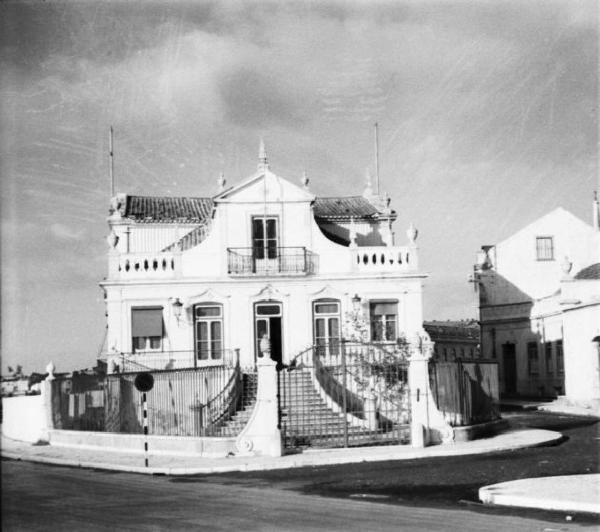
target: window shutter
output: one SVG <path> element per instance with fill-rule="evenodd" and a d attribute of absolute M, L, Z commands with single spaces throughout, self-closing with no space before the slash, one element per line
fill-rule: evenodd
<path fill-rule="evenodd" d="M 132 337 L 163 337 L 163 320 L 162 315 L 163 311 L 163 307 L 148 307 L 144 308 L 140 308 L 132 309 Z"/>

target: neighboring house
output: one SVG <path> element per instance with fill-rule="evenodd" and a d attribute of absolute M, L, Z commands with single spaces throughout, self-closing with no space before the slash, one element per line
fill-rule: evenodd
<path fill-rule="evenodd" d="M 24 376 L 17 376 L 15 377 L 3 377 L 0 382 L 1 386 L 1 394 L 4 398 L 6 396 L 23 395 L 29 393 L 30 384 L 29 383 L 29 378 Z"/>
<path fill-rule="evenodd" d="M 368 340 L 394 343 L 402 336 L 410 337 L 422 329 L 422 280 L 427 276 L 419 271 L 415 227 L 409 228 L 407 245 L 396 246 L 392 225 L 396 217 L 387 200 L 374 194 L 369 184 L 362 196 L 316 197 L 310 192 L 305 175 L 299 187 L 271 172 L 262 143 L 257 172 L 229 189 L 221 175 L 218 194 L 213 197 L 148 197 L 120 194 L 113 198 L 109 222 L 108 276 L 101 284 L 105 292 L 108 325 L 107 340 L 109 372 L 124 363 L 157 369 L 221 364 L 239 354 L 242 365 L 253 366 L 265 335 L 271 343 L 271 358 L 285 365 L 310 345 L 319 345 L 325 354 L 337 352 L 349 312 L 361 310 L 369 323 Z"/>
<path fill-rule="evenodd" d="M 591 356 L 594 349 L 591 341 L 600 334 L 600 319 L 598 315 L 598 295 L 597 264 L 600 260 L 600 230 L 598 220 L 598 201 L 594 200 L 593 225 L 589 225 L 562 208 L 558 208 L 535 221 L 495 246 L 483 246 L 474 270 L 479 289 L 482 356 L 486 358 L 497 359 L 499 363 L 501 392 L 508 396 L 549 396 L 566 395 L 578 400 L 598 398 L 598 355 Z M 582 382 L 592 381 L 583 387 Z"/>
<path fill-rule="evenodd" d="M 425 321 L 422 326 L 435 344 L 434 351 L 434 355 L 435 359 L 440 361 L 469 360 L 480 358 L 480 333 L 478 321 L 470 320 L 468 321 Z"/>

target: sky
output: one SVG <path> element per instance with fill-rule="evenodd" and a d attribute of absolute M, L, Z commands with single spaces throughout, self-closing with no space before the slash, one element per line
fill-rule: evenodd
<path fill-rule="evenodd" d="M 312 192 L 319 196 L 358 195 L 364 190 L 366 169 L 374 170 L 373 123 L 379 123 L 381 191 L 390 195 L 398 217 L 395 226 L 397 245 L 406 243 L 405 230 L 412 221 L 419 230 L 420 264 L 429 275 L 424 288 L 424 319 L 476 318 L 475 293 L 468 279 L 480 245 L 495 243 L 560 205 L 591 224 L 592 191 L 598 187 L 598 4 L 594 1 L 444 1 L 355 2 L 3 2 L 0 6 L 1 338 L 1 368 L 22 363 L 25 372 L 42 371 L 51 359 L 59 372 L 94 366 L 105 333 L 104 303 L 98 283 L 106 274 L 109 194 L 108 128 L 114 126 L 116 191 L 141 195 L 215 196 L 220 171 L 231 185 L 251 174 L 256 168 L 259 137 L 265 139 L 272 171 L 296 184 L 306 170 Z"/>

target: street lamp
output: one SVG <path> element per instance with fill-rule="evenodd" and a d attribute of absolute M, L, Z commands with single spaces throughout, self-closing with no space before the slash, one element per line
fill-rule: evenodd
<path fill-rule="evenodd" d="M 353 308 L 355 312 L 359 312 L 361 309 L 360 304 L 361 306 L 361 298 L 357 295 L 359 294 L 355 294 L 352 298 L 351 300 L 352 302 Z"/>
<path fill-rule="evenodd" d="M 173 312 L 174 315 L 178 323 L 179 323 L 181 317 L 183 305 L 179 298 L 175 298 L 172 302 Z"/>

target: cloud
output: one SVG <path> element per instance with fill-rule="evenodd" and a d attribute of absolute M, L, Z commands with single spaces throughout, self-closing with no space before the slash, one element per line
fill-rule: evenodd
<path fill-rule="evenodd" d="M 81 229 L 75 229 L 71 227 L 64 225 L 60 223 L 54 223 L 49 226 L 50 231 L 53 235 L 59 239 L 64 240 L 76 240 L 78 241 L 83 239 L 85 235 L 85 231 Z"/>

